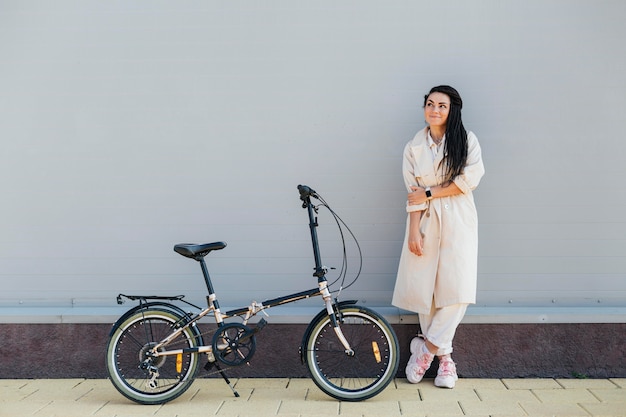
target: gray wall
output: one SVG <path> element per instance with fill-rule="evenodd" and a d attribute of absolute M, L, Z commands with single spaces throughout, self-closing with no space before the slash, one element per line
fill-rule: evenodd
<path fill-rule="evenodd" d="M 223 305 L 229 306 L 315 286 L 306 216 L 297 199 L 296 185 L 303 182 L 317 189 L 352 228 L 363 248 L 364 270 L 358 283 L 343 294 L 369 305 L 386 306 L 390 301 L 405 223 L 405 199 L 400 170 L 402 147 L 423 125 L 421 97 L 433 85 L 445 83 L 457 86 L 465 100 L 464 121 L 481 141 L 487 173 L 476 193 L 480 221 L 479 306 L 498 307 L 590 306 L 626 307 L 626 193 L 621 185 L 626 173 L 626 146 L 621 129 L 626 112 L 625 1 L 454 1 L 450 2 L 370 1 L 195 1 L 62 1 L 0 1 L 0 281 L 0 306 L 29 315 L 33 308 L 112 306 L 117 293 L 187 294 L 194 300 L 202 300 L 203 288 L 197 264 L 172 252 L 173 243 L 227 240 L 228 248 L 207 258 Z M 322 251 L 326 265 L 339 266 L 338 238 L 330 216 L 320 212 Z"/>

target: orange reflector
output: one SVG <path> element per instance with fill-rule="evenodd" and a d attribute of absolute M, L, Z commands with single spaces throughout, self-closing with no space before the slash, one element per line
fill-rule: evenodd
<path fill-rule="evenodd" d="M 376 341 L 372 341 L 372 347 L 375 358 L 377 363 L 380 363 L 381 361 L 381 356 L 380 351 L 378 345 Z"/>
<path fill-rule="evenodd" d="M 178 353 L 176 357 L 176 371 L 177 373 L 181 373 L 182 371 L 182 353 Z"/>

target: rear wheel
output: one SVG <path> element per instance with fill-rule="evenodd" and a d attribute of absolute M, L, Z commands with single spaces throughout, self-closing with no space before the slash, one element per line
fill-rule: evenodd
<path fill-rule="evenodd" d="M 394 331 L 386 320 L 373 310 L 353 305 L 338 307 L 341 330 L 354 352 L 353 356 L 346 353 L 333 328 L 329 315 L 319 315 L 311 325 L 311 330 L 305 341 L 305 361 L 314 382 L 322 391 L 334 398 L 347 401 L 359 401 L 373 397 L 385 389 L 395 376 L 399 362 L 399 354 L 397 338 Z"/>
<path fill-rule="evenodd" d="M 192 383 L 197 371 L 199 363 L 198 353 L 182 352 L 185 349 L 198 347 L 196 333 L 189 327 L 167 344 L 159 348 L 158 352 L 181 350 L 179 354 L 153 357 L 152 351 L 157 344 L 175 331 L 178 325 L 185 319 L 174 312 L 156 308 L 145 310 L 139 310 L 114 328 L 107 347 L 106 360 L 107 371 L 114 386 L 125 397 L 142 404 L 160 404 L 173 400 L 185 392 Z"/>

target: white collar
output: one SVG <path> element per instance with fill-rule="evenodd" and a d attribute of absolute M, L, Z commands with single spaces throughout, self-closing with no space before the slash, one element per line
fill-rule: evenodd
<path fill-rule="evenodd" d="M 443 136 L 440 143 L 438 144 L 434 141 L 431 135 L 430 130 L 428 128 L 427 141 L 430 148 L 437 147 L 441 146 L 444 142 L 446 138 L 446 135 Z"/>

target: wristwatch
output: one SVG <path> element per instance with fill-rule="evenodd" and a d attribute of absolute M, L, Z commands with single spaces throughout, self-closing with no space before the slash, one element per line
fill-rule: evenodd
<path fill-rule="evenodd" d="M 432 193 L 430 187 L 426 187 L 425 189 L 425 193 L 427 198 L 427 200 L 431 200 L 433 197 L 432 198 Z"/>

